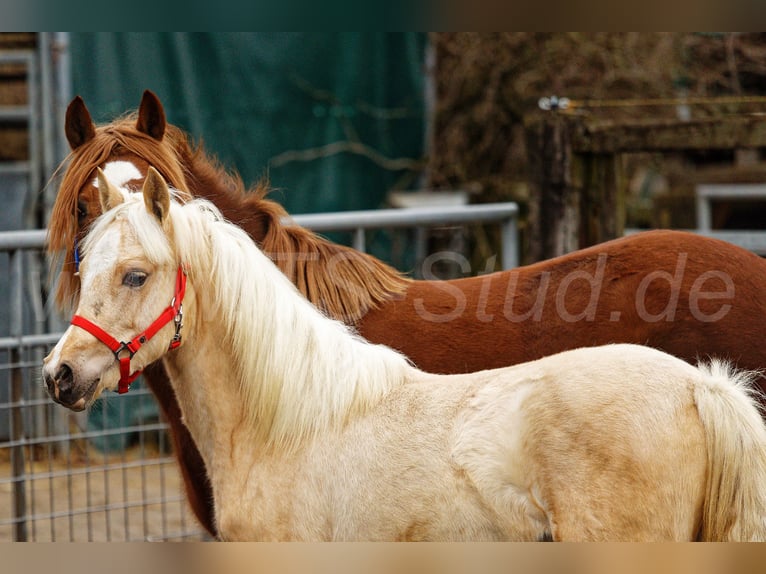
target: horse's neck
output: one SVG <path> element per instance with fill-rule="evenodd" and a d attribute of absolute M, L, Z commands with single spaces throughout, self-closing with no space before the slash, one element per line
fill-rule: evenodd
<path fill-rule="evenodd" d="M 187 337 L 180 348 L 167 354 L 163 359 L 182 413 L 183 420 L 190 432 L 211 474 L 219 475 L 221 465 L 231 459 L 235 430 L 245 418 L 242 403 L 238 398 L 236 373 L 232 356 L 227 356 L 226 347 L 216 343 L 224 334 L 222 328 L 213 326 L 205 326 L 205 337 Z"/>
<path fill-rule="evenodd" d="M 268 187 L 263 181 L 246 193 L 241 180 L 225 172 L 200 150 L 195 152 L 186 146 L 180 146 L 178 151 L 182 164 L 186 167 L 188 184 L 193 195 L 210 200 L 220 209 L 226 219 L 235 223 L 247 232 L 284 273 L 312 303 L 332 317 L 348 324 L 354 324 L 368 312 L 404 293 L 409 281 L 396 270 L 370 255 L 331 242 L 301 227 L 282 224 L 287 214 L 281 205 L 266 198 Z"/>
<path fill-rule="evenodd" d="M 180 391 L 192 409 L 202 404 L 203 411 L 198 426 L 202 427 L 220 414 L 251 434 L 249 443 L 291 448 L 369 408 L 380 400 L 392 387 L 402 383 L 411 368 L 405 358 L 388 348 L 370 344 L 354 335 L 344 326 L 323 316 L 301 296 L 280 272 L 236 228 L 230 227 L 233 242 L 218 230 L 212 234 L 213 242 L 221 245 L 210 260 L 214 266 L 208 269 L 192 264 L 189 279 L 195 290 L 194 303 L 187 312 L 189 319 L 188 338 L 175 357 L 170 354 L 179 387 L 189 387 Z M 215 311 L 215 321 L 202 321 L 202 317 L 193 318 L 191 309 L 207 309 L 219 298 L 221 307 Z M 231 441 L 230 430 L 223 429 L 224 440 Z"/>

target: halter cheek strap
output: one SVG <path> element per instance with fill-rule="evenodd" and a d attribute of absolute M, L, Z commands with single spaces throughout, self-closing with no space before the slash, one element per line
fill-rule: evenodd
<path fill-rule="evenodd" d="M 74 261 L 75 275 L 79 275 L 80 257 L 79 247 L 78 244 L 77 237 L 75 237 L 74 242 Z"/>
<path fill-rule="evenodd" d="M 120 342 L 90 320 L 78 315 L 73 316 L 71 324 L 86 330 L 109 348 L 114 354 L 120 366 L 120 377 L 117 393 L 122 394 L 127 393 L 130 385 L 141 373 L 141 368 L 131 373 L 130 361 L 138 350 L 168 323 L 172 320 L 175 324 L 175 334 L 169 345 L 170 350 L 176 349 L 181 343 L 181 336 L 180 332 L 183 325 L 183 315 L 182 304 L 186 287 L 186 272 L 179 266 L 176 279 L 175 294 L 170 304 L 148 328 L 128 342 Z"/>

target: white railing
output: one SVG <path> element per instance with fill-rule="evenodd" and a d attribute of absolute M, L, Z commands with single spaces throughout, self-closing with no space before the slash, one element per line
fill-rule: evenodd
<path fill-rule="evenodd" d="M 695 194 L 697 218 L 697 232 L 703 235 L 720 239 L 732 243 L 749 250 L 759 255 L 766 255 L 766 231 L 754 230 L 737 230 L 713 229 L 712 205 L 713 201 L 755 201 L 766 202 L 766 185 L 762 184 L 701 184 L 696 186 Z"/>
<path fill-rule="evenodd" d="M 509 202 L 458 206 L 416 207 L 401 209 L 391 209 L 296 215 L 288 217 L 285 222 L 291 222 L 319 232 L 344 231 L 353 231 L 353 247 L 361 252 L 366 250 L 365 230 L 372 229 L 413 227 L 418 228 L 457 224 L 482 223 L 499 223 L 501 227 L 501 264 L 503 269 L 518 267 L 519 257 L 517 222 L 519 209 L 517 204 Z"/>

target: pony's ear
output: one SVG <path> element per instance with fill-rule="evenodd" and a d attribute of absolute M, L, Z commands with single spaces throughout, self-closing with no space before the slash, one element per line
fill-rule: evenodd
<path fill-rule="evenodd" d="M 159 99 L 154 93 L 149 90 L 145 90 L 140 104 L 136 126 L 137 130 L 159 141 L 163 139 L 166 127 L 166 118 L 164 109 Z"/>
<path fill-rule="evenodd" d="M 91 116 L 82 98 L 78 95 L 71 101 L 66 110 L 65 123 L 65 134 L 71 149 L 75 150 L 95 137 L 95 125 L 92 120 Z"/>
<path fill-rule="evenodd" d="M 142 190 L 145 204 L 148 212 L 156 216 L 161 223 L 164 222 L 170 208 L 170 194 L 168 186 L 164 179 L 155 168 L 149 166 Z"/>
<path fill-rule="evenodd" d="M 102 211 L 105 212 L 124 202 L 124 196 L 114 184 L 109 181 L 101 168 L 97 168 L 97 174 L 99 191 L 99 195 Z"/>

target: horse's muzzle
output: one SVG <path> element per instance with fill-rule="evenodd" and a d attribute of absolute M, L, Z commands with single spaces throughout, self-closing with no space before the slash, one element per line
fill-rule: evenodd
<path fill-rule="evenodd" d="M 53 401 L 61 405 L 74 411 L 81 411 L 85 409 L 88 401 L 87 397 L 99 382 L 97 381 L 86 387 L 85 392 L 80 391 L 82 385 L 75 384 L 75 376 L 70 366 L 65 363 L 61 363 L 56 373 L 52 374 L 45 368 L 43 370 L 43 378 L 48 392 Z"/>

